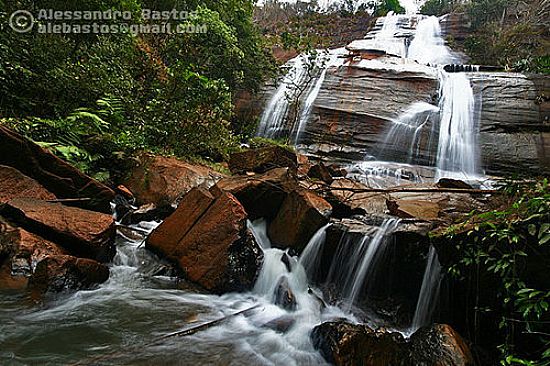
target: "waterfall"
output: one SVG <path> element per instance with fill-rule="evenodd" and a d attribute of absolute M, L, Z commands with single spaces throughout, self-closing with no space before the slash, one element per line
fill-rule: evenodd
<path fill-rule="evenodd" d="M 285 121 L 288 111 L 290 105 L 289 101 L 295 97 L 296 89 L 303 86 L 303 84 L 307 82 L 308 76 L 306 64 L 306 55 L 300 55 L 288 62 L 286 66 L 289 70 L 270 99 L 261 117 L 257 132 L 257 136 L 261 136 L 271 138 L 278 137 L 278 135 L 284 127 Z"/>
<path fill-rule="evenodd" d="M 426 269 L 423 278 L 422 286 L 420 292 L 410 332 L 411 334 L 420 328 L 429 324 L 431 320 L 434 309 L 437 304 L 441 280 L 441 268 L 435 247 L 431 246 L 429 251 Z"/>
<path fill-rule="evenodd" d="M 318 231 L 312 238 L 302 253 L 299 262 L 305 270 L 309 279 L 314 279 L 320 266 L 320 261 L 322 253 L 323 248 L 326 240 L 326 231 L 332 224 L 329 223 Z"/>
<path fill-rule="evenodd" d="M 465 179 L 470 179 L 478 175 L 479 163 L 479 148 L 477 139 L 478 129 L 474 116 L 475 108 L 474 92 L 468 77 L 465 73 L 448 73 L 440 68 L 440 119 L 439 142 L 437 157 L 437 172 L 436 179 L 443 177 L 453 177 Z"/>
<path fill-rule="evenodd" d="M 327 277 L 327 283 L 334 283 L 340 291 L 342 296 L 348 304 L 349 308 L 358 300 L 360 295 L 369 276 L 374 272 L 377 262 L 383 257 L 387 244 L 387 237 L 396 229 L 399 224 L 400 220 L 393 219 L 389 219 L 384 222 L 382 226 L 376 229 L 374 233 L 368 233 L 359 237 L 355 237 L 347 234 L 339 245 Z"/>
<path fill-rule="evenodd" d="M 308 93 L 301 111 L 299 120 L 297 125 L 294 129 L 295 131 L 293 141 L 294 145 L 298 145 L 301 136 L 310 118 L 314 103 L 317 98 L 327 74 L 328 68 L 335 67 L 342 65 L 345 61 L 340 56 L 345 54 L 346 50 L 343 48 L 339 48 L 328 52 L 328 54 L 321 55 L 316 64 L 323 69 L 322 70 L 318 79 Z"/>
<path fill-rule="evenodd" d="M 408 49 L 407 57 L 415 60 L 423 64 L 439 65 L 452 63 L 457 61 L 457 57 L 453 55 L 449 48 L 446 46 L 441 34 L 441 29 L 439 19 L 434 16 L 430 16 L 421 20 L 416 27 L 415 35 Z"/>
<path fill-rule="evenodd" d="M 439 108 L 431 104 L 424 102 L 416 102 L 409 106 L 403 113 L 393 120 L 391 125 L 382 144 L 380 154 L 383 156 L 394 151 L 401 151 L 404 147 L 407 152 L 407 164 L 416 163 L 415 158 L 420 154 L 420 135 L 426 124 L 431 121 L 433 124 L 433 118 L 435 113 L 439 112 Z M 431 140 L 428 144 L 431 145 Z"/>

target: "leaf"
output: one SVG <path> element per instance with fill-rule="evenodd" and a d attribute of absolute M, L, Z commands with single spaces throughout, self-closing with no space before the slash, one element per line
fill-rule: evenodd
<path fill-rule="evenodd" d="M 528 231 L 530 235 L 535 236 L 537 232 L 537 228 L 536 225 L 532 224 L 531 224 L 529 225 L 528 226 Z"/>

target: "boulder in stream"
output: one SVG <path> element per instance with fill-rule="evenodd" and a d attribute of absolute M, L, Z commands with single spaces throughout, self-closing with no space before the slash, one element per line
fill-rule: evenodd
<path fill-rule="evenodd" d="M 290 248 L 295 250 L 301 252 L 315 233 L 322 227 L 327 224 L 332 212 L 332 206 L 324 199 L 311 191 L 303 189 L 298 189 L 289 194 L 283 203 L 277 215 L 268 227 L 268 233 L 271 240 L 274 245 L 281 248 Z"/>
<path fill-rule="evenodd" d="M 230 156 L 229 167 L 232 173 L 239 174 L 249 172 L 263 173 L 274 168 L 288 168 L 295 173 L 296 173 L 298 166 L 298 161 L 296 153 L 284 148 L 277 146 L 271 146 L 263 148 L 255 149 L 233 154 Z"/>
<path fill-rule="evenodd" d="M 35 180 L 23 174 L 16 169 L 8 166 L 0 165 L 0 205 L 5 203 L 14 198 L 32 198 L 42 200 L 55 200 L 56 196 L 41 185 Z"/>
<path fill-rule="evenodd" d="M 418 330 L 408 341 L 399 333 L 392 333 L 385 330 L 374 331 L 364 324 L 352 324 L 345 321 L 334 321 L 321 324 L 312 330 L 311 338 L 315 348 L 319 350 L 325 359 L 337 366 L 352 366 L 356 365 L 375 366 L 470 366 L 474 364 L 470 350 L 460 336 L 449 325 L 436 325 Z"/>
<path fill-rule="evenodd" d="M 292 291 L 287 277 L 285 276 L 280 279 L 275 288 L 274 301 L 275 304 L 278 305 L 287 310 L 295 310 L 297 305 L 296 297 Z"/>
<path fill-rule="evenodd" d="M 322 181 L 329 185 L 334 181 L 334 179 L 330 171 L 323 163 L 319 163 L 319 164 L 312 166 L 309 170 L 308 175 L 310 178 L 314 178 Z"/>
<path fill-rule="evenodd" d="M 110 202 L 116 197 L 114 191 L 101 183 L 89 177 L 67 163 L 28 139 L 0 125 L 0 165 L 14 167 L 23 174 L 37 181 L 46 189 L 61 199 L 86 199 L 73 204 L 84 208 L 107 213 L 111 212 Z"/>
<path fill-rule="evenodd" d="M 147 247 L 176 264 L 185 277 L 210 291 L 218 293 L 249 290 L 253 287 L 263 261 L 263 254 L 247 225 L 248 217 L 244 208 L 233 195 L 221 191 L 217 197 L 202 188 L 195 188 L 184 196 L 177 210 L 152 233 L 146 243 Z"/>
<path fill-rule="evenodd" d="M 234 195 L 245 208 L 251 220 L 255 220 L 261 218 L 274 219 L 288 194 L 296 189 L 298 185 L 295 175 L 287 168 L 277 168 L 269 171 L 263 174 L 257 174 L 250 176 L 235 176 L 225 178 L 218 182 L 217 187 Z"/>
<path fill-rule="evenodd" d="M 109 271 L 108 267 L 100 263 L 90 259 L 78 258 L 67 255 L 58 255 L 56 256 L 49 256 L 39 262 L 34 273 L 29 280 L 29 287 L 33 293 L 40 294 L 50 292 L 60 292 L 66 290 L 78 290 L 87 289 L 107 281 L 109 277 Z"/>
<path fill-rule="evenodd" d="M 59 203 L 52 203 L 32 199 L 18 198 L 7 202 L 2 211 L 3 215 L 27 230 L 44 238 L 60 245 L 73 255 L 93 259 L 104 262 L 111 260 L 115 253 L 114 241 L 116 233 L 115 223 L 111 215 L 101 213 L 63 205 Z"/>
<path fill-rule="evenodd" d="M 205 166 L 188 163 L 171 157 L 165 157 L 146 154 L 142 154 L 137 159 L 137 164 L 131 171 L 128 178 L 124 184 L 131 191 L 135 197 L 138 205 L 142 205 L 152 203 L 157 207 L 168 206 L 178 202 L 180 198 L 193 188 L 201 186 L 208 189 L 218 181 L 223 175 Z"/>

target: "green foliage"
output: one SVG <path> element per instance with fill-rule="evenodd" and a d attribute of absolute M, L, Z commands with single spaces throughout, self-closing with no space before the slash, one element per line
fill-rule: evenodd
<path fill-rule="evenodd" d="M 390 11 L 395 13 L 397 14 L 401 14 L 405 13 L 405 9 L 401 6 L 398 0 L 381 0 L 380 3 L 375 4 L 374 15 L 377 16 L 383 16 L 387 15 Z"/>
<path fill-rule="evenodd" d="M 427 0 L 424 4 L 420 9 L 420 13 L 426 15 L 440 16 L 448 13 L 452 11 L 452 8 L 454 4 L 454 0 Z"/>
<path fill-rule="evenodd" d="M 486 308 L 487 304 L 476 303 L 476 309 L 483 309 L 499 315 L 501 320 L 499 326 L 504 343 L 499 347 L 502 354 L 501 365 L 547 365 L 550 361 L 550 334 L 544 330 L 549 319 L 550 289 L 541 278 L 545 273 L 533 273 L 534 270 L 542 271 L 550 255 L 550 188 L 546 178 L 533 185 L 521 186 L 512 183 L 504 187 L 504 192 L 511 197 L 511 202 L 498 210 L 473 215 L 467 222 L 450 228 L 445 236 L 450 240 L 458 241 L 457 250 L 458 255 L 448 270 L 453 275 L 464 280 L 474 272 L 477 282 L 481 277 L 495 276 L 500 284 L 497 290 L 499 308 Z M 529 335 L 531 340 L 532 348 L 539 351 L 526 351 L 520 342 L 518 334 Z"/>
<path fill-rule="evenodd" d="M 261 137 L 253 137 L 248 142 L 250 148 L 254 149 L 272 146 L 278 146 L 290 151 L 295 152 L 294 148 L 292 147 L 286 139 L 272 139 Z"/>
<path fill-rule="evenodd" d="M 546 11 L 537 0 L 530 0 L 523 2 L 512 0 L 471 0 L 467 5 L 466 9 L 470 19 L 472 33 L 465 41 L 465 50 L 473 59 L 473 63 L 504 66 L 515 71 L 528 72 L 549 73 L 548 61 L 550 56 L 548 52 L 550 45 L 550 30 Z"/>
<path fill-rule="evenodd" d="M 0 114 L 4 122 L 89 172 L 103 172 L 105 166 L 111 171 L 114 161 L 122 161 L 121 156 L 144 149 L 187 157 L 198 156 L 216 160 L 224 159 L 238 145 L 236 134 L 248 128 L 248 121 L 230 121 L 233 113 L 232 96 L 240 90 L 255 92 L 274 67 L 273 63 L 252 21 L 252 0 L 162 0 L 85 0 L 78 3 L 78 10 L 128 10 L 134 14 L 134 22 L 148 22 L 139 16 L 141 9 L 196 11 L 185 21 L 174 21 L 184 28 L 191 26 L 207 31 L 203 33 L 161 34 L 142 34 L 120 33 L 110 35 L 17 33 L 8 28 L 0 34 Z M 23 1 L 0 4 L 0 13 L 5 17 L 17 9 L 35 10 L 39 9 L 74 10 L 76 5 L 59 0 Z M 110 22 L 127 22 L 122 19 Z"/>

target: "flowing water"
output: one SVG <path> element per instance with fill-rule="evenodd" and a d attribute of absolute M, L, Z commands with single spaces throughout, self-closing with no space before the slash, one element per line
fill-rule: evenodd
<path fill-rule="evenodd" d="M 434 16 L 430 16 L 421 20 L 417 25 L 414 37 L 408 49 L 407 57 L 417 61 L 422 64 L 439 65 L 451 64 L 458 61 L 457 57 L 453 55 L 449 48 L 445 45 L 445 41 L 443 39 L 439 19 Z"/>
<path fill-rule="evenodd" d="M 265 222 L 260 221 L 252 224 L 257 240 L 265 250 L 265 263 L 254 290 L 245 294 L 229 294 L 221 296 L 202 294 L 195 288 L 168 277 L 152 277 L 160 262 L 141 245 L 141 240 L 131 240 L 121 235 L 117 238 L 118 252 L 111 267 L 111 279 L 96 290 L 83 291 L 58 297 L 38 306 L 21 295 L 0 294 L 0 365 L 40 364 L 45 365 L 73 364 L 132 365 L 168 364 L 179 365 L 323 365 L 326 361 L 314 350 L 308 335 L 314 326 L 333 318 L 345 318 L 355 322 L 354 317 L 335 307 L 324 307 L 316 296 L 309 294 L 306 273 L 296 258 L 291 258 L 291 272 L 280 260 L 284 252 L 271 247 L 265 231 Z M 274 286 L 282 276 L 286 276 L 298 303 L 295 311 L 287 311 L 272 303 Z M 221 324 L 190 336 L 168 338 L 159 342 L 159 338 L 167 334 L 218 319 L 259 304 L 257 309 L 230 319 Z M 294 324 L 284 333 L 273 329 L 284 322 Z M 151 230 L 155 225 L 141 224 Z"/>
<path fill-rule="evenodd" d="M 409 334 L 411 334 L 422 327 L 430 324 L 434 310 L 437 305 L 437 301 L 441 282 L 441 268 L 435 247 L 431 246 L 429 251 L 426 269 L 425 271 L 417 305 Z"/>

